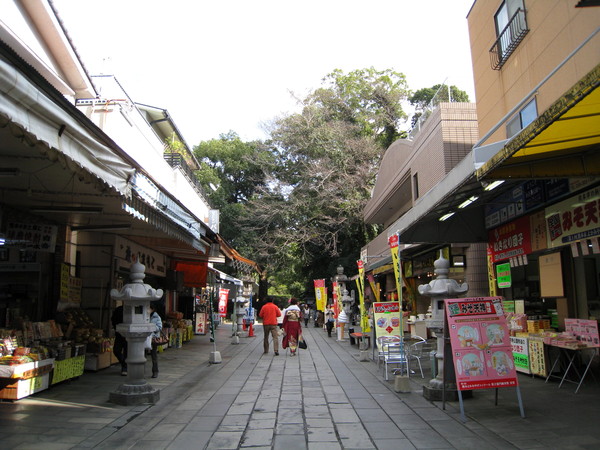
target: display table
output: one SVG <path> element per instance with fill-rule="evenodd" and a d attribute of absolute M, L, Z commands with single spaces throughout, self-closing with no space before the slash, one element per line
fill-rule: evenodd
<path fill-rule="evenodd" d="M 560 388 L 565 381 L 578 385 L 574 393 L 577 393 L 583 382 L 595 357 L 599 355 L 599 347 L 593 346 L 583 346 L 576 348 L 553 345 L 558 351 L 557 356 L 547 377 L 546 382 L 551 378 L 558 378 L 561 380 L 558 387 Z M 585 370 L 581 373 L 577 370 L 575 362 L 576 359 L 581 360 L 585 365 Z M 562 366 L 566 366 L 562 375 L 554 375 L 554 368 Z M 574 374 L 573 378 L 568 378 L 570 372 Z M 585 364 L 585 356 L 589 358 Z"/>
<path fill-rule="evenodd" d="M 54 362 L 54 370 L 53 370 L 50 384 L 52 385 L 67 380 L 79 377 L 84 374 L 85 355 L 81 355 Z"/>
<path fill-rule="evenodd" d="M 30 395 L 48 388 L 49 384 L 49 375 L 53 368 L 54 359 L 46 359 L 44 360 L 9 366 L 5 365 L 0 366 L 0 399 L 16 400 Z"/>
<path fill-rule="evenodd" d="M 113 363 L 113 352 L 103 352 L 101 353 L 86 353 L 84 365 L 84 369 L 90 371 L 96 371 L 110 367 Z"/>

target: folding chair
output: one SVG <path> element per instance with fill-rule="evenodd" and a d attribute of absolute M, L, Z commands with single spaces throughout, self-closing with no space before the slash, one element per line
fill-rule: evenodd
<path fill-rule="evenodd" d="M 412 340 L 416 342 L 410 344 L 410 348 L 408 354 L 410 360 L 415 359 L 418 363 L 422 378 L 424 378 L 421 362 L 421 358 L 428 356 L 423 354 L 424 349 L 427 345 L 427 341 L 421 337 L 417 336 L 412 336 Z"/>
<path fill-rule="evenodd" d="M 405 367 L 407 375 L 409 375 L 409 360 L 406 351 L 406 344 L 402 341 L 395 343 L 389 343 L 384 346 L 383 359 L 385 378 L 386 382 L 389 379 L 388 374 L 388 365 L 399 365 L 399 368 L 393 370 L 394 375 L 398 372 L 403 373 L 404 371 L 403 367 Z"/>
<path fill-rule="evenodd" d="M 383 359 L 386 346 L 391 343 L 392 344 L 401 342 L 399 336 L 382 336 L 376 339 L 376 345 L 378 353 L 377 358 L 377 362 L 378 368 Z"/>

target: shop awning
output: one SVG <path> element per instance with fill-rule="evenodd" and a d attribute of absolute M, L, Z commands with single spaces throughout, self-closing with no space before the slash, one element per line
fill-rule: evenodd
<path fill-rule="evenodd" d="M 420 198 L 411 209 L 387 229 L 388 236 L 399 231 L 403 243 L 466 243 L 487 242 L 488 236 L 485 224 L 485 206 L 500 194 L 512 190 L 526 179 L 541 179 L 600 176 L 600 166 L 600 65 L 586 75 L 533 122 L 509 141 L 496 143 L 486 147 L 475 148 L 432 189 Z M 505 180 L 502 186 L 492 191 L 485 190 L 484 185 L 496 179 Z M 465 208 L 459 208 L 460 204 L 471 197 L 477 197 L 477 201 Z M 446 220 L 440 220 L 444 215 L 453 214 Z M 491 151 L 491 157 L 485 157 Z"/>
<path fill-rule="evenodd" d="M 232 260 L 235 267 L 242 272 L 247 273 L 255 272 L 262 276 L 264 272 L 256 262 L 242 256 L 233 248 L 218 234 L 216 237 L 220 247 L 220 251 L 229 259 Z"/>
<path fill-rule="evenodd" d="M 477 179 L 540 178 L 557 178 L 600 175 L 600 88 L 600 65 L 598 65 L 545 111 L 535 120 L 512 139 L 494 156 L 476 171 Z"/>
<path fill-rule="evenodd" d="M 184 273 L 184 286 L 189 287 L 206 287 L 208 264 L 204 262 L 175 261 L 172 266 L 176 271 Z"/>
<path fill-rule="evenodd" d="M 69 169 L 82 179 L 86 179 L 89 183 L 104 184 L 125 197 L 130 197 L 131 191 L 129 180 L 135 171 L 130 162 L 117 155 L 113 149 L 103 143 L 77 120 L 76 115 L 80 114 L 73 106 L 73 112 L 68 112 L 56 103 L 60 101 L 66 106 L 66 100 L 45 95 L 39 88 L 7 61 L 0 59 L 0 128 L 5 128 L 16 138 L 28 143 L 29 149 L 7 150 L 3 152 L 3 167 L 15 167 L 27 160 L 30 173 L 32 164 L 39 164 L 40 156 L 45 156 L 52 161 L 60 160 L 61 166 Z M 64 180 L 58 177 L 60 182 L 64 184 Z"/>

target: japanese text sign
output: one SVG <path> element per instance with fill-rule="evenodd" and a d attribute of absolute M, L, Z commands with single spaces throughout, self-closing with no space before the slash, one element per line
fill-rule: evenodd
<path fill-rule="evenodd" d="M 478 298 L 450 299 L 445 300 L 450 337 L 457 384 L 459 390 L 482 389 L 517 386 L 516 373 L 507 322 L 502 310 L 501 297 L 482 297 Z"/>
<path fill-rule="evenodd" d="M 554 247 L 566 244 L 583 239 L 600 236 L 600 186 L 546 208 L 545 212 L 548 237 L 548 247 Z"/>

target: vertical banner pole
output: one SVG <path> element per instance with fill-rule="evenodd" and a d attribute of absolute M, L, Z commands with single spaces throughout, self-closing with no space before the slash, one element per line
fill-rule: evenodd
<path fill-rule="evenodd" d="M 388 240 L 392 257 L 393 266 L 395 275 L 395 279 L 398 296 L 399 309 L 400 315 L 400 339 L 403 343 L 404 335 L 404 318 L 402 308 L 402 285 L 400 255 L 399 249 L 400 235 L 399 233 L 395 233 L 395 234 L 389 237 Z"/>

